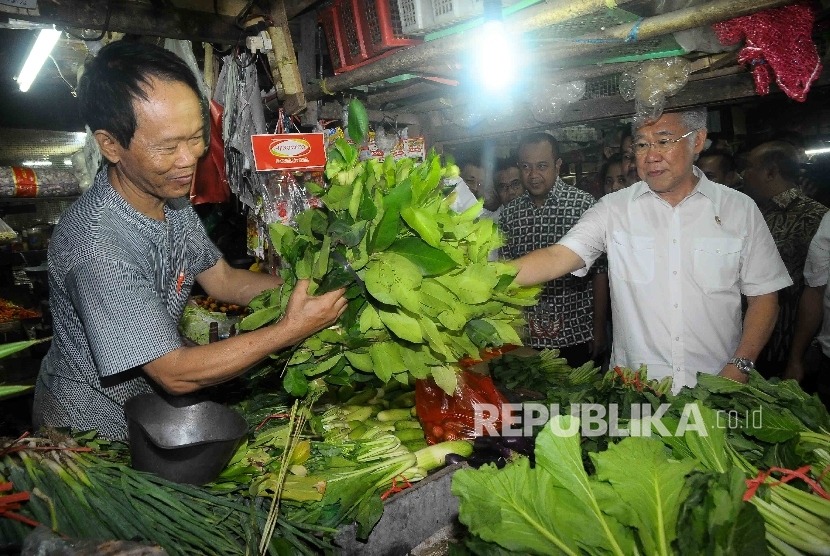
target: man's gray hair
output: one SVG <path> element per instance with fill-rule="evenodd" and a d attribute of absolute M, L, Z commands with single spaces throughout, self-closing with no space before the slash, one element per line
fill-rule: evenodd
<path fill-rule="evenodd" d="M 687 131 L 706 129 L 707 125 L 707 111 L 706 107 L 697 107 L 686 110 L 677 112 L 680 116 L 682 122 Z M 638 114 L 634 118 L 632 124 L 632 134 L 635 135 L 639 129 L 647 124 L 647 117 Z"/>

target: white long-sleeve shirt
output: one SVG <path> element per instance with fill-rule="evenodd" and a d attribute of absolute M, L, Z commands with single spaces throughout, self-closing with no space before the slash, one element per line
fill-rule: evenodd
<path fill-rule="evenodd" d="M 778 291 L 792 283 L 761 213 L 753 201 L 744 194 L 709 180 L 695 166 L 694 173 L 700 179 L 692 193 L 674 207 L 650 190 L 644 180 L 604 197 L 590 209 L 559 243 L 571 249 L 584 260 L 586 267 L 573 274 L 583 276 L 602 252 L 607 252 L 614 330 L 611 364 L 635 368 L 647 364 L 649 378 L 673 377 L 673 390 L 695 385 L 697 372 L 718 374 L 734 354 L 742 334 L 741 295 L 758 296 Z"/>
<path fill-rule="evenodd" d="M 804 276 L 806 284 L 811 287 L 826 286 L 830 277 L 830 213 L 826 213 L 822 219 L 818 229 L 811 242 L 804 269 Z M 818 337 L 819 343 L 824 354 L 830 356 L 830 288 L 826 288 L 823 299 L 823 322 Z"/>

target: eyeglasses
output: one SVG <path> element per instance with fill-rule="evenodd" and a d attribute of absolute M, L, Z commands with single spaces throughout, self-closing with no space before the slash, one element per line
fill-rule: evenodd
<path fill-rule="evenodd" d="M 517 191 L 522 187 L 521 181 L 519 179 L 515 179 L 507 183 L 501 183 L 497 185 L 496 189 L 498 192 Z"/>
<path fill-rule="evenodd" d="M 633 144 L 633 149 L 636 155 L 642 155 L 652 148 L 661 153 L 669 151 L 678 143 L 685 138 L 699 130 L 697 129 L 690 131 L 676 139 L 671 139 L 663 138 L 654 142 L 638 141 Z"/>

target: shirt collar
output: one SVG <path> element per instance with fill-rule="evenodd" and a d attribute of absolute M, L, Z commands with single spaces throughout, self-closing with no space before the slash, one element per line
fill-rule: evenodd
<path fill-rule="evenodd" d="M 162 233 L 166 230 L 168 220 L 160 221 L 151 218 L 139 212 L 125 199 L 115 190 L 110 181 L 108 175 L 108 165 L 104 165 L 95 177 L 95 186 L 102 188 L 104 197 L 114 207 L 126 217 L 129 218 L 138 225 L 143 227 L 156 234 Z M 165 206 L 165 215 L 169 214 L 167 203 Z"/>
<path fill-rule="evenodd" d="M 688 197 L 691 197 L 697 193 L 700 193 L 711 201 L 716 207 L 720 205 L 721 191 L 715 186 L 714 182 L 710 181 L 702 171 L 694 165 L 692 168 L 693 174 L 699 179 L 695 187 Z M 632 194 L 634 199 L 636 199 L 647 193 L 655 194 L 643 179 L 631 186 L 634 190 Z"/>
<path fill-rule="evenodd" d="M 565 185 L 565 184 L 558 175 L 554 184 L 551 188 L 546 197 L 545 202 L 543 206 L 547 206 L 551 204 L 558 196 L 561 190 Z M 525 190 L 521 197 L 528 203 L 535 208 L 535 204 L 531 198 L 529 191 Z"/>
<path fill-rule="evenodd" d="M 799 198 L 799 192 L 797 188 L 793 187 L 773 197 L 769 201 L 770 203 L 782 209 L 786 209 L 790 205 Z"/>

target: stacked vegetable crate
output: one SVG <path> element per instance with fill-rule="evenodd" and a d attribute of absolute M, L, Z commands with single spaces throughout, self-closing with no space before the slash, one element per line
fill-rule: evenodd
<path fill-rule="evenodd" d="M 318 22 L 323 26 L 335 74 L 348 71 L 401 48 L 419 44 L 420 40 L 412 39 L 404 34 L 400 14 L 395 0 L 336 0 L 332 6 L 322 9 L 318 17 Z"/>

